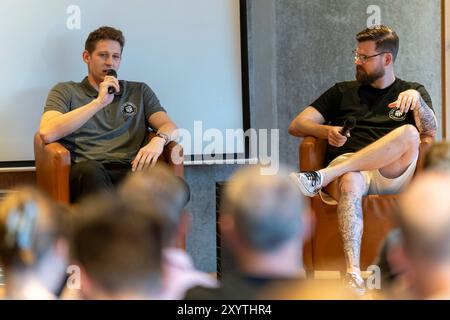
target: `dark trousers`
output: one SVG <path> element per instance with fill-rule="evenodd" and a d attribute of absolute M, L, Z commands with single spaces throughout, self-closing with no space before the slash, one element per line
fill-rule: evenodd
<path fill-rule="evenodd" d="M 79 201 L 82 197 L 104 191 L 113 191 L 115 185 L 121 182 L 131 170 L 131 165 L 128 165 L 120 163 L 105 163 L 103 164 L 97 161 L 90 160 L 77 163 L 72 165 L 70 173 L 70 194 L 72 203 Z"/>

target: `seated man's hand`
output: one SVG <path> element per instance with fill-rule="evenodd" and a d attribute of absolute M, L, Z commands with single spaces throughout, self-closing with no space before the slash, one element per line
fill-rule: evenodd
<path fill-rule="evenodd" d="M 114 87 L 117 93 L 118 92 L 120 91 L 120 86 L 118 81 L 115 77 L 109 76 L 105 76 L 104 80 L 99 85 L 99 91 L 97 99 L 102 106 L 104 107 L 108 105 L 112 102 L 114 98 L 114 94 L 109 94 L 108 91 L 109 87 Z"/>
<path fill-rule="evenodd" d="M 334 126 L 330 126 L 328 130 L 328 143 L 331 145 L 335 147 L 340 147 L 344 145 L 350 135 L 348 133 L 348 137 L 341 134 L 340 132 L 342 129 L 342 127 Z"/>
<path fill-rule="evenodd" d="M 161 154 L 164 148 L 165 142 L 163 138 L 158 137 L 154 137 L 148 144 L 140 149 L 135 158 L 131 163 L 132 165 L 132 171 L 140 171 L 147 168 L 152 167 L 156 164 L 158 158 Z"/>
<path fill-rule="evenodd" d="M 413 89 L 409 89 L 400 93 L 396 101 L 393 102 L 388 105 L 389 108 L 392 108 L 397 107 L 401 113 L 406 113 L 410 110 L 414 110 L 414 109 L 419 107 L 420 105 L 420 100 L 421 96 L 419 92 L 418 91 Z"/>

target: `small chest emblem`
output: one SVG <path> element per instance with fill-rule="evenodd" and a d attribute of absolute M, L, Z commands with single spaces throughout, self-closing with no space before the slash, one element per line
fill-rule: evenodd
<path fill-rule="evenodd" d="M 407 114 L 405 113 L 401 113 L 399 109 L 400 108 L 394 108 L 390 110 L 389 115 L 390 118 L 395 121 L 402 121 L 406 119 Z"/>
<path fill-rule="evenodd" d="M 125 102 L 121 107 L 121 111 L 122 115 L 130 117 L 136 115 L 137 111 L 137 107 L 134 104 L 130 102 Z"/>

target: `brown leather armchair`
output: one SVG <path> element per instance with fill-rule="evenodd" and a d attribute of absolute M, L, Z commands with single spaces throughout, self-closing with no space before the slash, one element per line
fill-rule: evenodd
<path fill-rule="evenodd" d="M 71 163 L 70 152 L 64 146 L 57 142 L 45 144 L 37 132 L 34 137 L 34 148 L 36 171 L 36 181 L 39 188 L 45 191 L 54 199 L 61 202 L 66 203 L 70 203 L 69 177 Z M 178 177 L 184 177 L 183 152 L 182 146 L 172 141 L 164 149 L 157 162 L 164 162 Z M 149 140 L 155 137 L 155 133 L 151 132 L 149 135 Z"/>
<path fill-rule="evenodd" d="M 317 195 L 311 199 L 311 207 L 314 213 L 315 229 L 311 238 L 304 246 L 304 262 L 306 270 L 345 271 L 345 262 L 342 241 L 339 233 L 336 206 L 326 205 Z M 387 234 L 396 224 L 394 215 L 397 208 L 398 195 L 367 195 L 363 199 L 364 231 L 361 246 L 361 269 L 365 270 L 374 260 L 378 252 L 379 247 Z M 307 135 L 299 146 L 299 155 L 300 171 L 310 171 L 324 168 L 325 153 L 328 141 Z M 422 136 L 421 140 L 418 163 L 416 169 L 416 173 L 423 169 L 424 158 L 426 153 L 434 142 L 434 138 Z"/>

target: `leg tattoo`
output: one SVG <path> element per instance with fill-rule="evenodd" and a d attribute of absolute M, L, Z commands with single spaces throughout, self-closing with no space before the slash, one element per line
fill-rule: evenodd
<path fill-rule="evenodd" d="M 348 269 L 359 269 L 360 265 L 360 251 L 363 228 L 362 197 L 356 193 L 351 191 L 343 191 L 340 196 L 339 203 L 337 209 L 339 228 L 343 242 L 345 256 Z"/>

